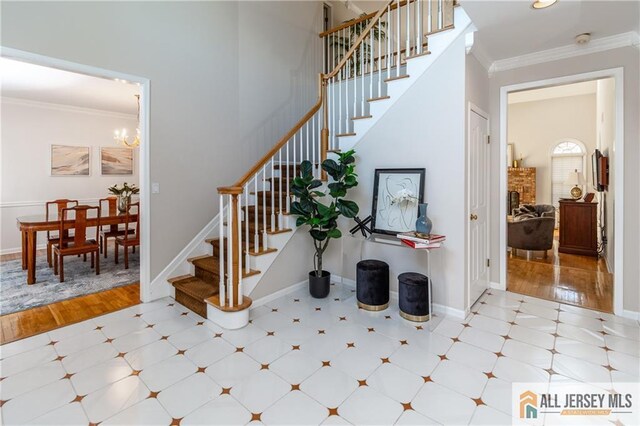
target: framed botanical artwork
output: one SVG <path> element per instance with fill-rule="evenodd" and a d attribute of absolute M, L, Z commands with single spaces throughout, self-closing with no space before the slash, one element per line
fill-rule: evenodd
<path fill-rule="evenodd" d="M 90 147 L 58 145 L 51 144 L 50 170 L 51 176 L 90 176 Z"/>
<path fill-rule="evenodd" d="M 395 235 L 402 232 L 415 231 L 415 223 L 418 216 L 418 204 L 423 202 L 425 179 L 425 169 L 415 168 L 417 169 L 376 169 L 375 174 L 372 213 L 372 231 L 376 233 Z"/>
<path fill-rule="evenodd" d="M 134 161 L 133 156 L 134 150 L 126 147 L 100 147 L 100 153 L 101 175 L 132 175 L 134 171 Z"/>

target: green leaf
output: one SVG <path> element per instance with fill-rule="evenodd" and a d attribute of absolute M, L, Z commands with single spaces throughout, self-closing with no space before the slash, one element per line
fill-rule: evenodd
<path fill-rule="evenodd" d="M 339 229 L 335 228 L 333 229 L 332 229 L 327 232 L 327 236 L 330 238 L 332 238 L 336 239 L 341 237 L 342 235 L 341 231 Z"/>
<path fill-rule="evenodd" d="M 327 232 L 314 229 L 310 230 L 311 237 L 318 241 L 322 241 L 326 239 L 327 237 Z"/>
<path fill-rule="evenodd" d="M 350 188 L 355 186 L 358 184 L 357 179 L 357 177 L 353 175 L 347 175 L 344 180 L 345 185 Z"/>
<path fill-rule="evenodd" d="M 355 202 L 347 200 L 338 200 L 337 205 L 338 209 L 342 215 L 348 218 L 353 218 L 357 215 L 359 211 L 359 207 Z"/>
<path fill-rule="evenodd" d="M 296 220 L 296 227 L 299 227 L 305 224 L 306 224 L 307 221 L 306 221 L 305 217 L 299 216 Z"/>
<path fill-rule="evenodd" d="M 341 166 L 333 160 L 332 159 L 328 159 L 322 162 L 322 169 L 328 174 L 335 180 L 339 180 L 339 176 L 341 173 Z"/>
<path fill-rule="evenodd" d="M 307 212 L 304 211 L 301 207 L 300 203 L 296 201 L 294 201 L 293 203 L 292 201 L 290 208 L 290 212 L 291 214 L 305 217 L 307 216 Z"/>
<path fill-rule="evenodd" d="M 330 184 L 329 183 L 328 187 L 330 190 L 330 194 L 333 198 L 337 198 L 344 197 L 346 194 L 346 186 L 341 182 L 335 182 Z"/>
<path fill-rule="evenodd" d="M 325 193 L 320 191 L 314 191 L 310 194 L 312 194 L 318 197 L 324 197 L 325 195 Z"/>
<path fill-rule="evenodd" d="M 323 216 L 328 216 L 332 213 L 332 209 L 331 208 L 324 205 L 322 203 L 316 202 L 316 205 L 319 215 Z"/>
<path fill-rule="evenodd" d="M 307 214 L 312 214 L 314 211 L 315 203 L 313 200 L 306 198 L 301 198 L 299 202 L 300 206 L 300 209 Z"/>
<path fill-rule="evenodd" d="M 310 161 L 306 160 L 304 160 L 300 165 L 300 175 L 305 178 L 309 176 L 312 176 L 312 165 Z"/>
<path fill-rule="evenodd" d="M 314 189 L 319 187 L 322 186 L 322 182 L 319 180 L 312 180 L 312 182 L 308 185 L 308 189 Z"/>

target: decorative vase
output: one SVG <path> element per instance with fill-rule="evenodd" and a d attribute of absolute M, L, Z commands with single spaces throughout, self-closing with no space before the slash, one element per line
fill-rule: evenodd
<path fill-rule="evenodd" d="M 418 204 L 418 210 L 419 216 L 416 222 L 416 232 L 418 235 L 426 237 L 431 233 L 432 227 L 432 223 L 431 219 L 427 217 L 427 209 L 428 203 Z"/>
<path fill-rule="evenodd" d="M 119 195 L 118 197 L 117 204 L 118 210 L 121 214 L 126 212 L 131 200 L 131 196 L 127 196 Z"/>

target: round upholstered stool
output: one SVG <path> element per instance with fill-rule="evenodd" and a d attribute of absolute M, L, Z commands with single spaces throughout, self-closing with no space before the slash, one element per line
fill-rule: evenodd
<path fill-rule="evenodd" d="M 363 309 L 371 311 L 378 311 L 386 309 L 389 304 L 389 267 L 387 263 L 377 260 L 363 260 L 357 263 L 356 284 L 358 306 Z"/>
<path fill-rule="evenodd" d="M 429 293 L 429 278 L 423 274 L 412 272 L 407 273 L 403 273 L 398 276 L 399 286 L 399 307 L 401 317 L 410 321 L 419 322 L 423 322 L 430 319 Z"/>

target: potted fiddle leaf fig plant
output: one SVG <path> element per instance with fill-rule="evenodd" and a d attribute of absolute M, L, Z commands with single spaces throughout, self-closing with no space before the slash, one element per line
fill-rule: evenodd
<path fill-rule="evenodd" d="M 308 161 L 303 161 L 300 166 L 300 174 L 292 180 L 290 187 L 292 194 L 297 198 L 291 205 L 291 214 L 297 216 L 296 226 L 308 225 L 310 234 L 315 248 L 314 263 L 314 270 L 309 273 L 309 284 L 310 294 L 315 298 L 324 298 L 329 294 L 330 286 L 330 272 L 323 270 L 323 256 L 331 240 L 341 238 L 342 234 L 338 226 L 338 217 L 354 218 L 358 214 L 359 208 L 355 202 L 345 199 L 348 190 L 358 185 L 355 163 L 354 150 L 339 154 L 338 161 L 327 159 L 321 163 L 322 170 L 333 179 L 325 188 L 323 182 L 313 177 L 312 164 Z"/>

